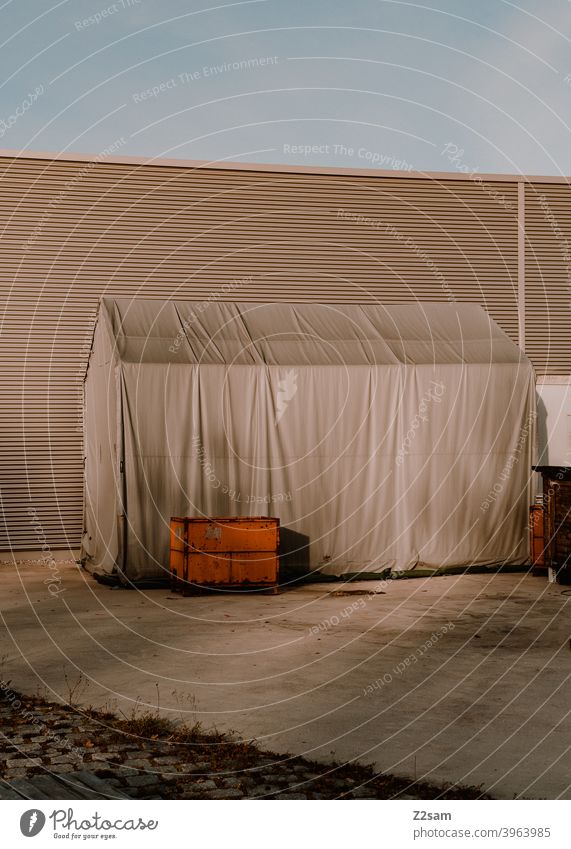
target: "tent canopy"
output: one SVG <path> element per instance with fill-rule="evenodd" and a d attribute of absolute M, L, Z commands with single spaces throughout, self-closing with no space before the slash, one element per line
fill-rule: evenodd
<path fill-rule="evenodd" d="M 167 577 L 170 515 L 277 515 L 305 558 L 309 551 L 310 567 L 335 574 L 503 562 L 520 564 L 527 559 L 527 515 L 535 417 L 535 379 L 528 359 L 478 305 L 453 303 L 392 305 L 286 304 L 227 303 L 215 299 L 199 302 L 102 299 L 96 328 L 85 389 L 86 505 L 83 557 L 90 569 L 117 571 L 126 580 L 135 582 Z"/>
<path fill-rule="evenodd" d="M 120 359 L 126 362 L 154 364 L 253 365 L 379 365 L 517 363 L 527 359 L 480 306 L 470 304 L 358 305 L 224 303 L 218 301 L 192 302 L 162 302 L 146 300 L 104 300 L 101 305 Z"/>

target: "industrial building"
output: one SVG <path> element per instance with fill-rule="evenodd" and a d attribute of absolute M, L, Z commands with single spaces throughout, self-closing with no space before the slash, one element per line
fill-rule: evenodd
<path fill-rule="evenodd" d="M 261 304 L 270 302 L 384 305 L 424 302 L 479 304 L 526 356 L 536 370 L 540 466 L 569 466 L 571 407 L 568 393 L 571 370 L 571 189 L 568 178 L 421 173 L 133 159 L 120 157 L 4 152 L 0 157 L 2 225 L 1 251 L 0 386 L 2 406 L 0 551 L 80 549 L 84 519 L 83 389 L 100 298 Z"/>

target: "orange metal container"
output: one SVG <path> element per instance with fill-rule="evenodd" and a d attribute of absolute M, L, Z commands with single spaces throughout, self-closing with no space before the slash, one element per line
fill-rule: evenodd
<path fill-rule="evenodd" d="M 545 561 L 544 517 L 545 517 L 543 505 L 534 505 L 530 507 L 530 544 L 532 565 L 536 574 L 543 574 L 547 568 Z"/>
<path fill-rule="evenodd" d="M 278 547 L 279 543 L 279 519 L 270 517 L 248 517 L 184 518 L 172 517 L 170 523 L 170 568 L 172 589 L 188 595 L 206 588 L 267 588 L 277 591 L 279 575 Z"/>

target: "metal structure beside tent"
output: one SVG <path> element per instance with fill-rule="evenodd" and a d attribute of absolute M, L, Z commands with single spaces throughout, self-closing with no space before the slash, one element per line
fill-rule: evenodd
<path fill-rule="evenodd" d="M 543 518 L 543 561 L 548 571 L 548 577 L 551 582 L 557 581 L 566 584 L 571 584 L 571 466 L 550 466 L 540 465 L 533 468 L 542 474 L 543 488 L 542 508 Z"/>

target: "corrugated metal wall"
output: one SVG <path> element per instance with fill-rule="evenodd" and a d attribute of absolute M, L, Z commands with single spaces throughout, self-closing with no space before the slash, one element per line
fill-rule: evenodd
<path fill-rule="evenodd" d="M 571 375 L 571 188 L 567 184 L 535 183 L 526 187 L 526 282 L 525 286 L 526 336 L 526 350 L 539 374 L 562 375 Z"/>
<path fill-rule="evenodd" d="M 517 343 L 518 339 L 518 238 L 516 181 L 481 185 L 469 180 L 357 176 L 161 166 L 0 158 L 1 259 L 0 366 L 2 405 L 0 550 L 35 548 L 40 531 L 30 523 L 29 509 L 35 511 L 50 547 L 78 546 L 82 522 L 81 388 L 98 298 L 104 293 L 127 296 L 205 299 L 221 292 L 226 300 L 353 301 L 459 300 L 480 302 Z M 549 361 L 542 345 L 541 321 L 532 320 L 527 331 L 531 355 L 541 368 Z M 571 370 L 562 343 L 557 367 Z M 537 250 L 547 237 L 537 216 Z M 527 313 L 532 314 L 538 297 L 529 293 Z M 562 205 L 568 188 L 548 186 L 560 192 Z M 529 201 L 529 219 L 535 221 L 533 203 Z"/>

